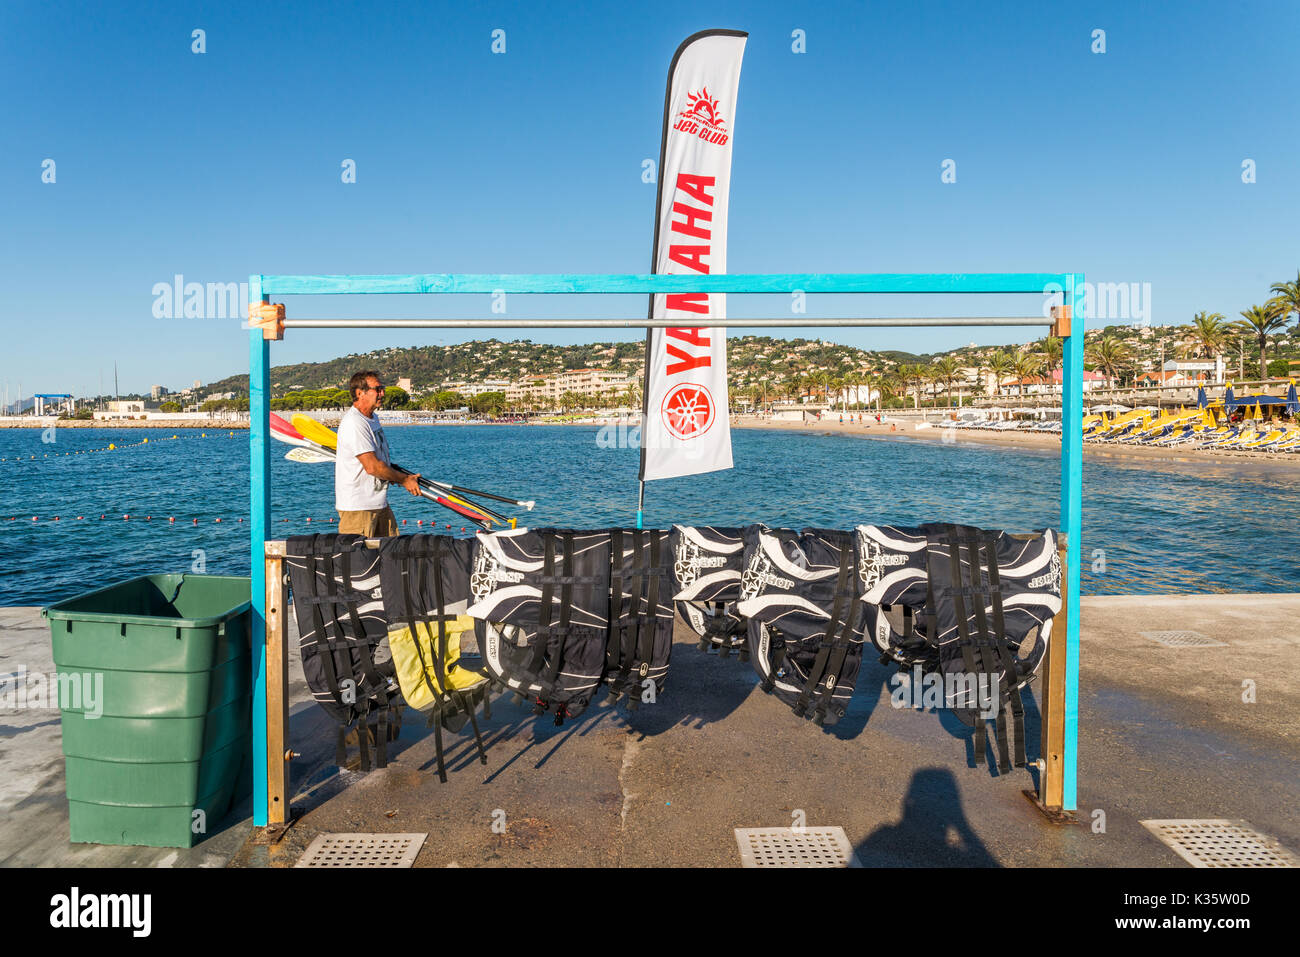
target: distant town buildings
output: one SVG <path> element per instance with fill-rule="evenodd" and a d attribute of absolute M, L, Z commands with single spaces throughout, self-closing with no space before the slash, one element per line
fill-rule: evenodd
<path fill-rule="evenodd" d="M 1135 381 L 1138 386 L 1158 385 L 1171 386 L 1197 385 L 1209 382 L 1222 382 L 1225 378 L 1225 366 L 1222 356 L 1217 356 L 1212 360 L 1167 360 L 1159 372 L 1150 371 L 1140 374 Z"/>
<path fill-rule="evenodd" d="M 445 382 L 439 387 L 439 391 L 448 391 L 455 392 L 464 397 L 472 397 L 492 392 L 507 392 L 511 384 L 508 380 L 500 379 L 486 379 L 478 382 L 458 381 L 451 381 Z"/>
<path fill-rule="evenodd" d="M 526 405 L 541 400 L 560 400 L 567 392 L 582 396 L 605 396 L 609 393 L 622 393 L 632 386 L 634 380 L 628 376 L 603 369 L 586 368 L 536 376 L 510 383 L 501 383 L 505 387 L 491 391 L 505 391 L 507 402 Z"/>
<path fill-rule="evenodd" d="M 1002 382 L 998 391 L 999 396 L 1016 396 L 1042 394 L 1061 394 L 1063 390 L 1062 383 L 1062 370 L 1056 368 L 1049 377 L 1025 377 Z M 1111 388 L 1111 380 L 1103 374 L 1092 371 L 1083 371 L 1083 392 Z"/>

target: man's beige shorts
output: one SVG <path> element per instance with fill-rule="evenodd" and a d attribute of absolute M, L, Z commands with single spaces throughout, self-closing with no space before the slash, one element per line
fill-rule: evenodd
<path fill-rule="evenodd" d="M 351 511 L 339 511 L 340 519 L 338 529 L 339 534 L 358 534 L 370 538 L 392 537 L 399 534 L 397 522 L 390 506 L 382 509 Z"/>

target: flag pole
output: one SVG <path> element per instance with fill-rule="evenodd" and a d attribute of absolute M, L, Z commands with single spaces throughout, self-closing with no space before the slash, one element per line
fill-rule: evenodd
<path fill-rule="evenodd" d="M 669 66 L 666 81 L 659 158 L 656 170 L 656 199 L 650 269 L 651 274 L 657 273 L 661 210 L 663 194 L 663 169 L 665 160 L 674 73 L 682 51 L 696 38 L 698 33 L 684 41 L 675 52 Z M 642 406 L 642 417 L 639 430 L 640 460 L 638 475 L 638 501 L 636 515 L 636 529 L 644 529 L 644 505 L 646 457 L 645 441 L 650 391 L 650 376 L 654 329 L 647 326 L 645 343 Z M 648 296 L 647 320 L 654 319 L 655 293 Z"/>

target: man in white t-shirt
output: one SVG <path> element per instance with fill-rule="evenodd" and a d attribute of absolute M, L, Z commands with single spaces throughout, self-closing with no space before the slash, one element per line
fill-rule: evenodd
<path fill-rule="evenodd" d="M 335 475 L 335 500 L 340 517 L 339 534 L 359 534 L 371 538 L 394 536 L 398 534 L 396 519 L 386 499 L 389 483 L 400 485 L 413 495 L 420 495 L 419 475 L 393 468 L 384 432 L 375 412 L 382 402 L 384 387 L 375 371 L 361 371 L 352 376 L 348 383 L 353 402 L 339 423 Z"/>

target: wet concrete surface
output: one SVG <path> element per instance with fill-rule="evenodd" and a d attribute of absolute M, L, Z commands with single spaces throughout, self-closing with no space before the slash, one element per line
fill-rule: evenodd
<path fill-rule="evenodd" d="M 1035 787 L 1036 772 L 1018 769 L 1005 776 L 973 761 L 971 731 L 948 714 L 893 709 L 889 700 L 891 670 L 867 657 L 849 713 L 835 728 L 822 731 L 761 691 L 750 665 L 696 651 L 694 637 L 679 623 L 667 690 L 632 714 L 599 701 L 561 727 L 501 698 L 481 723 L 489 762 L 481 764 L 470 729 L 448 737 L 448 782 L 437 780 L 433 737 L 421 715 L 408 711 L 387 768 L 366 773 L 334 767 L 334 727 L 307 692 L 295 651 L 290 659 L 293 804 L 301 814 L 279 844 L 255 844 L 247 800 L 193 850 L 69 845 L 57 712 L 0 713 L 0 865 L 292 866 L 315 835 L 340 832 L 428 832 L 416 866 L 739 866 L 734 828 L 842 825 L 864 866 L 1187 866 L 1139 823 L 1152 818 L 1242 818 L 1293 850 L 1300 849 L 1300 595 L 1084 598 L 1082 616 L 1078 825 L 1051 825 L 1021 793 Z M 48 630 L 35 609 L 0 609 L 0 666 L 51 667 Z M 1225 643 L 1219 647 L 1167 648 L 1141 636 L 1141 631 L 1194 630 Z M 1030 759 L 1038 755 L 1038 712 L 1031 701 L 1027 716 Z"/>

